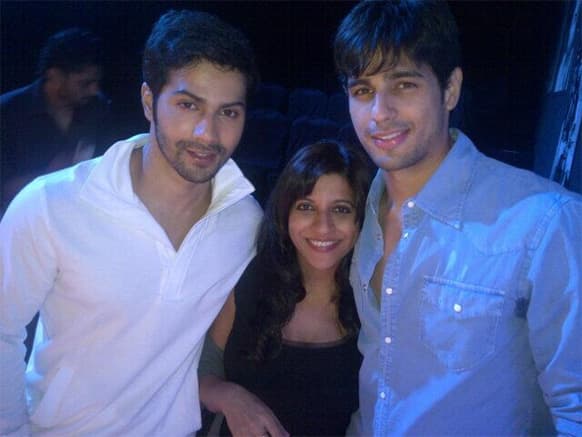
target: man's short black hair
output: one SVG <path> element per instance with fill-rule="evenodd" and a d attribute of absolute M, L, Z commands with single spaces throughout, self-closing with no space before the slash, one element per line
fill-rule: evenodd
<path fill-rule="evenodd" d="M 88 29 L 78 28 L 70 28 L 61 31 L 49 37 L 40 52 L 37 69 L 37 74 L 42 77 L 49 68 L 57 68 L 66 73 L 79 72 L 90 66 L 102 66 L 104 61 L 104 53 L 101 39 L 95 34 Z"/>
<path fill-rule="evenodd" d="M 340 81 L 345 86 L 348 78 L 361 76 L 364 72 L 373 74 L 388 66 L 397 65 L 400 55 L 405 55 L 415 63 L 428 65 L 436 75 L 442 90 L 446 88 L 450 75 L 454 69 L 460 65 L 460 46 L 457 25 L 446 1 L 440 0 L 388 0 L 386 1 L 365 1 L 355 6 L 342 22 L 337 31 L 334 43 L 334 59 Z"/>
<path fill-rule="evenodd" d="M 145 46 L 142 69 L 143 79 L 148 85 L 155 99 L 167 81 L 170 71 L 175 70 L 188 66 L 194 66 L 203 61 L 207 61 L 220 68 L 227 70 L 238 70 L 245 76 L 248 94 L 253 91 L 258 81 L 258 75 L 253 51 L 247 38 L 238 30 L 213 15 L 204 12 L 188 10 L 175 11 L 171 10 L 160 17 L 154 26 Z"/>

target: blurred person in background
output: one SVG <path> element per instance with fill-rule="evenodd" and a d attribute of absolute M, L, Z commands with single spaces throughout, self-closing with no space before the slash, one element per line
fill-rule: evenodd
<path fill-rule="evenodd" d="M 111 138 L 107 137 L 110 107 L 109 101 L 101 92 L 104 58 L 103 44 L 99 37 L 87 29 L 71 28 L 59 32 L 48 38 L 39 55 L 37 71 L 38 77 L 33 83 L 0 96 L 0 147 L 2 167 L 2 204 L 3 210 L 17 192 L 37 176 L 51 172 L 103 153 Z"/>

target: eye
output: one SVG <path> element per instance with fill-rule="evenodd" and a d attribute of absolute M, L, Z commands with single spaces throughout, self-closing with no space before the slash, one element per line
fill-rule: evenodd
<path fill-rule="evenodd" d="M 397 89 L 403 90 L 414 89 L 418 87 L 418 86 L 416 83 L 408 81 L 404 81 L 402 82 L 398 82 L 396 86 Z"/>
<path fill-rule="evenodd" d="M 234 119 L 239 117 L 240 116 L 240 112 L 236 110 L 227 108 L 222 110 L 222 115 L 227 116 L 225 117 Z"/>
<path fill-rule="evenodd" d="M 360 87 L 355 87 L 351 89 L 350 90 L 350 94 L 354 97 L 364 97 L 372 94 L 374 92 L 371 88 L 363 86 L 358 86 Z"/>
<path fill-rule="evenodd" d="M 178 102 L 178 106 L 182 109 L 190 111 L 196 110 L 198 109 L 197 105 L 193 102 L 189 101 L 185 101 L 181 102 Z"/>
<path fill-rule="evenodd" d="M 353 212 L 353 208 L 351 206 L 347 205 L 335 205 L 332 210 L 334 213 L 345 214 L 350 214 Z"/>
<path fill-rule="evenodd" d="M 296 210 L 301 211 L 313 211 L 314 209 L 313 205 L 310 203 L 306 201 L 300 201 L 296 203 L 295 208 Z"/>

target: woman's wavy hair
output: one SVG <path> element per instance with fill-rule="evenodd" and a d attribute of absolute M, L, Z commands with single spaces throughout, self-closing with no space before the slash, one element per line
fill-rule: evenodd
<path fill-rule="evenodd" d="M 288 220 L 291 209 L 296 201 L 310 194 L 319 178 L 324 175 L 338 174 L 346 178 L 354 193 L 355 219 L 360 228 L 363 222 L 366 198 L 371 176 L 370 168 L 359 151 L 348 147 L 334 140 L 324 140 L 299 149 L 283 170 L 268 200 L 257 238 L 257 263 L 259 271 L 259 295 L 256 314 L 251 321 L 251 329 L 253 333 L 247 353 L 250 359 L 259 362 L 277 355 L 281 348 L 282 340 L 282 329 L 290 320 L 297 303 L 304 299 L 306 294 L 295 248 L 289 235 Z M 352 289 L 349 282 L 349 272 L 352 251 L 342 260 L 335 276 L 340 293 L 337 299 L 339 323 L 349 336 L 356 335 L 359 328 L 359 320 L 357 316 Z"/>

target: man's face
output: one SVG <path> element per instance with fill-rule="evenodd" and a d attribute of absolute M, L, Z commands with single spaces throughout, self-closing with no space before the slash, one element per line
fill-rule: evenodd
<path fill-rule="evenodd" d="M 381 69 L 379 73 L 362 75 L 348 80 L 349 107 L 352 121 L 360 141 L 373 161 L 379 168 L 391 172 L 408 170 L 427 175 L 431 174 L 447 153 L 449 145 L 448 125 L 449 113 L 457 103 L 462 79 L 461 69 L 455 69 L 451 76 L 448 87 L 443 92 L 432 69 L 426 65 L 417 65 L 405 56 L 401 56 L 397 65 Z"/>
<path fill-rule="evenodd" d="M 100 84 L 102 77 L 102 71 L 101 67 L 95 66 L 88 66 L 79 72 L 63 73 L 63 77 L 59 91 L 61 98 L 71 106 L 76 107 L 82 106 L 88 103 L 91 99 L 99 94 L 100 90 Z"/>
<path fill-rule="evenodd" d="M 151 123 L 151 133 L 170 170 L 191 183 L 205 183 L 212 179 L 218 171 L 233 153 L 240 140 L 245 120 L 246 83 L 243 74 L 235 70 L 225 71 L 204 60 L 195 66 L 182 68 L 171 72 L 155 103 L 147 84 L 142 85 L 142 99 L 146 115 Z"/>

